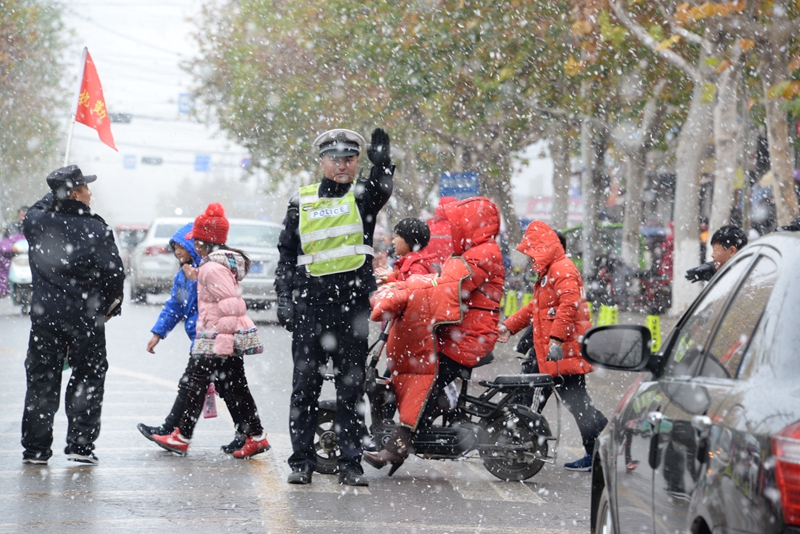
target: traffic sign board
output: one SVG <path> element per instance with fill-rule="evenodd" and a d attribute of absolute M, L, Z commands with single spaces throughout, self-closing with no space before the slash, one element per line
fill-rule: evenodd
<path fill-rule="evenodd" d="M 210 155 L 195 155 L 195 172 L 210 172 Z"/>
<path fill-rule="evenodd" d="M 448 196 L 457 198 L 459 200 L 479 195 L 479 183 L 478 174 L 473 172 L 465 173 L 453 173 L 445 172 L 440 175 L 440 197 Z"/>

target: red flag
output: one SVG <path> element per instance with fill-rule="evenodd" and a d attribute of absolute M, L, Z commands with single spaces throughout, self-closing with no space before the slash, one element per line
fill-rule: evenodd
<path fill-rule="evenodd" d="M 91 57 L 87 49 L 86 54 L 82 80 L 75 112 L 75 120 L 97 130 L 100 140 L 107 145 L 117 151 L 111 131 L 110 123 L 101 85 L 97 72 Z"/>

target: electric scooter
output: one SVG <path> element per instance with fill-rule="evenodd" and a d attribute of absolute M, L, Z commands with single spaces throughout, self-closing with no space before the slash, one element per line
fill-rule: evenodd
<path fill-rule="evenodd" d="M 9 291 L 12 301 L 15 305 L 20 306 L 22 314 L 29 314 L 32 295 L 32 276 L 30 267 L 28 254 L 29 248 L 27 240 L 22 239 L 14 244 L 12 248 L 13 255 L 10 266 L 8 278 L 9 282 Z"/>
<path fill-rule="evenodd" d="M 443 460 L 457 460 L 478 456 L 488 471 L 497 478 L 507 481 L 527 480 L 537 474 L 546 463 L 555 463 L 561 429 L 561 400 L 552 377 L 546 374 L 499 375 L 493 380 L 483 380 L 478 383 L 484 389 L 477 397 L 468 393 L 472 369 L 465 368 L 460 376 L 461 386 L 455 405 L 441 415 L 441 424 L 419 429 L 414 439 L 412 454 L 424 459 Z M 390 379 L 378 376 L 377 367 L 383 347 L 388 337 L 388 325 L 370 349 L 370 357 L 366 370 L 365 392 L 370 406 L 372 439 L 378 450 L 384 447 L 396 425 L 393 419 L 394 395 Z M 318 412 L 315 447 L 317 454 L 317 471 L 326 474 L 336 473 L 339 452 L 334 428 L 336 400 L 321 400 L 318 404 Z M 549 388 L 557 401 L 557 431 L 554 437 L 547 421 L 537 410 L 543 391 Z M 519 403 L 523 394 L 532 392 L 534 400 L 532 408 Z M 494 359 L 491 354 L 482 359 L 480 366 L 490 363 Z M 333 381 L 333 375 L 329 374 L 324 379 Z M 439 406 L 448 404 L 442 398 Z"/>

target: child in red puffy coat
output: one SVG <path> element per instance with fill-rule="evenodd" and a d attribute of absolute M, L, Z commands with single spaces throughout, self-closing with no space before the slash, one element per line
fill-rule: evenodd
<path fill-rule="evenodd" d="M 379 268 L 375 270 L 378 285 L 382 284 L 407 280 L 411 276 L 417 274 L 430 274 L 433 270 L 432 265 L 438 258 L 424 250 L 430 239 L 430 231 L 428 225 L 423 221 L 417 218 L 405 218 L 398 223 L 394 229 L 393 245 L 396 257 L 393 270 Z"/>

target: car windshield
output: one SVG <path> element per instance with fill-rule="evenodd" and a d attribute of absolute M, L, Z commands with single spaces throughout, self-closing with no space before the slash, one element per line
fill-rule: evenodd
<path fill-rule="evenodd" d="M 156 226 L 154 237 L 157 238 L 172 238 L 175 233 L 182 227 L 183 227 L 185 223 L 161 223 Z"/>
<path fill-rule="evenodd" d="M 238 248 L 247 248 L 251 247 L 258 248 L 273 248 L 277 246 L 281 228 L 277 227 L 262 225 L 240 225 L 232 224 L 229 230 L 227 245 Z"/>

